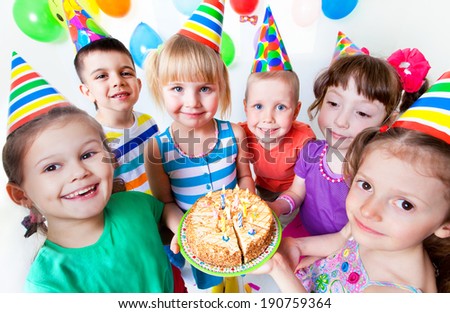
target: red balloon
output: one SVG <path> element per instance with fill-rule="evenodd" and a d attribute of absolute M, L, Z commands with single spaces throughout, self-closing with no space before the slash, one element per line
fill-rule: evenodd
<path fill-rule="evenodd" d="M 233 10 L 237 13 L 241 15 L 248 15 L 254 12 L 258 4 L 258 0 L 244 0 L 246 1 L 240 0 L 230 0 L 230 4 Z"/>

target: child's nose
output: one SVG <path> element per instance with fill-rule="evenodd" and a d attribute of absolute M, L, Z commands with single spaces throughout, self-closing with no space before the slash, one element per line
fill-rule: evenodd
<path fill-rule="evenodd" d="M 367 199 L 360 208 L 361 214 L 361 215 L 367 219 L 378 221 L 381 221 L 381 213 L 383 204 L 381 200 L 376 198 L 377 197 L 373 196 Z"/>
<path fill-rule="evenodd" d="M 263 113 L 263 121 L 269 123 L 273 122 L 274 120 L 274 115 L 272 111 L 270 110 L 264 110 Z"/>
<path fill-rule="evenodd" d="M 72 173 L 71 171 L 72 178 L 71 176 L 72 182 L 73 182 L 77 180 L 80 180 L 87 177 L 88 176 L 90 172 L 89 171 L 84 164 L 80 161 L 76 162 L 75 162 L 71 165 L 72 167 Z"/>
<path fill-rule="evenodd" d="M 191 92 L 186 92 L 183 99 L 184 105 L 186 107 L 196 107 L 199 103 L 199 102 L 198 98 L 196 94 Z"/>
<path fill-rule="evenodd" d="M 339 112 L 334 121 L 335 125 L 339 127 L 339 128 L 343 128 L 345 129 L 349 127 L 349 122 L 350 118 L 348 113 L 343 111 L 342 111 L 340 112 Z"/>
<path fill-rule="evenodd" d="M 125 81 L 123 77 L 120 75 L 115 75 L 113 78 L 113 86 L 115 87 L 119 87 L 125 85 Z"/>

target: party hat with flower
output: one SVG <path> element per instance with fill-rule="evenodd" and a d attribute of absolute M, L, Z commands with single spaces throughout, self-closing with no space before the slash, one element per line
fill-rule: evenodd
<path fill-rule="evenodd" d="M 350 55 L 369 54 L 369 51 L 365 48 L 360 48 L 354 44 L 352 40 L 345 34 L 341 31 L 338 32 L 338 33 L 336 45 L 334 53 L 332 58 L 332 62 L 339 58 L 343 56 Z"/>
<path fill-rule="evenodd" d="M 450 71 L 447 71 L 407 110 L 402 114 L 392 126 L 393 127 L 399 127 L 416 130 L 426 133 L 442 140 L 450 144 Z"/>
<path fill-rule="evenodd" d="M 223 19 L 224 13 L 224 0 L 204 0 L 192 14 L 190 18 L 186 21 L 178 33 L 190 38 L 198 42 L 200 42 L 210 47 L 219 53 L 221 44 Z"/>
<path fill-rule="evenodd" d="M 269 6 L 267 6 L 263 23 L 261 28 L 255 55 L 251 71 L 252 73 L 257 72 L 263 72 L 281 70 L 287 71 L 292 70 L 292 67 L 286 50 L 271 10 Z"/>
<path fill-rule="evenodd" d="M 9 100 L 10 104 L 8 112 L 7 131 L 8 135 L 18 128 L 36 117 L 45 113 L 55 107 L 68 106 L 70 104 L 64 97 L 36 72 L 32 68 L 26 61 L 15 52 L 12 52 L 11 80 L 10 96 Z"/>
<path fill-rule="evenodd" d="M 76 0 L 63 0 L 63 9 L 66 16 L 66 19 L 70 35 L 73 42 L 77 51 L 88 44 L 101 38 L 110 37 L 110 36 L 92 17 Z"/>

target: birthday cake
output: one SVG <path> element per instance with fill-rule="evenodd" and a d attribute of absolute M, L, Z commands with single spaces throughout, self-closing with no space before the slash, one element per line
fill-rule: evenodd
<path fill-rule="evenodd" d="M 186 232 L 187 244 L 194 255 L 204 262 L 216 266 L 226 267 L 237 266 L 247 263 L 256 258 L 263 253 L 270 243 L 275 229 L 275 221 L 270 208 L 260 197 L 248 191 L 237 187 L 233 189 L 221 190 L 209 193 L 203 197 L 198 199 L 191 208 L 186 218 Z"/>

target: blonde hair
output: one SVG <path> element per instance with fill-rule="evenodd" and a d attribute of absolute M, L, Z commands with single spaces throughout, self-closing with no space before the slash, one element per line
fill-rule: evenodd
<path fill-rule="evenodd" d="M 162 86 L 171 81 L 202 81 L 217 84 L 219 88 L 219 104 L 221 117 L 227 116 L 231 109 L 231 93 L 229 85 L 229 77 L 227 69 L 219 54 L 209 47 L 184 36 L 179 34 L 175 34 L 170 39 L 165 42 L 161 48 L 156 51 L 150 53 L 146 59 L 144 68 L 149 89 L 152 95 L 159 106 L 163 107 Z"/>
<path fill-rule="evenodd" d="M 252 83 L 259 81 L 272 79 L 279 80 L 289 86 L 291 93 L 292 99 L 297 103 L 299 99 L 300 89 L 300 84 L 299 79 L 297 75 L 294 71 L 269 71 L 267 72 L 261 72 L 251 73 L 248 78 L 246 88 L 245 95 L 245 99 L 247 99 L 249 89 Z"/>

